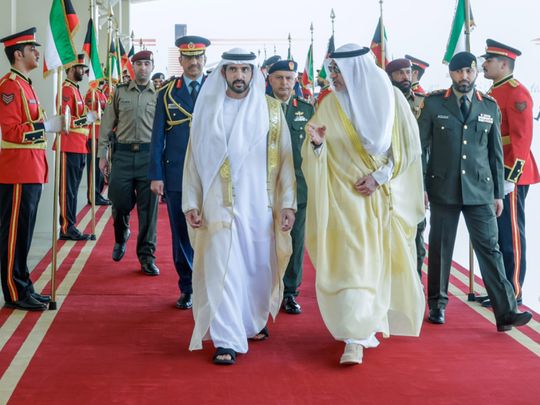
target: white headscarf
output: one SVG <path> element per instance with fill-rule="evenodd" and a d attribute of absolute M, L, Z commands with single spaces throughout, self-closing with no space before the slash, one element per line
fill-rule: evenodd
<path fill-rule="evenodd" d="M 372 155 L 381 155 L 387 152 L 391 144 L 392 127 L 394 123 L 395 105 L 394 92 L 388 76 L 383 70 L 376 65 L 373 54 L 369 51 L 363 54 L 355 56 L 348 56 L 347 53 L 361 50 L 365 48 L 353 43 L 344 45 L 337 49 L 331 57 L 325 61 L 325 68 L 328 73 L 328 67 L 332 59 L 340 69 L 346 87 L 345 91 L 336 91 L 330 78 L 330 83 L 341 106 L 362 139 L 363 144 L 368 153 Z"/>
<path fill-rule="evenodd" d="M 253 60 L 247 59 L 255 54 L 239 48 L 234 48 L 222 55 L 223 59 L 206 80 L 198 96 L 194 110 L 190 136 L 193 157 L 203 188 L 204 197 L 227 156 L 234 163 L 231 168 L 240 168 L 243 161 L 253 146 L 266 138 L 269 127 L 269 117 L 265 94 L 265 81 L 262 73 L 256 67 Z M 223 117 L 224 104 L 226 96 L 227 83 L 221 72 L 222 66 L 230 64 L 251 64 L 253 68 L 253 75 L 247 96 L 243 99 L 240 109 L 232 126 L 230 139 L 228 146 Z M 233 179 L 236 173 L 232 172 Z"/>

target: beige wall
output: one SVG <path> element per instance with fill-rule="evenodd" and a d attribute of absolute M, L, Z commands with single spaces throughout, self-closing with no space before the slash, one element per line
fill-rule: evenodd
<path fill-rule="evenodd" d="M 37 38 L 44 45 L 46 35 L 47 23 L 52 0 L 0 0 L 0 38 L 33 26 L 37 27 Z M 54 154 L 51 150 L 52 140 L 50 138 L 48 151 L 49 173 L 49 183 L 45 185 L 39 208 L 36 229 L 36 237 L 50 237 L 52 230 L 52 219 L 54 168 Z M 49 115 L 53 112 L 53 103 L 55 87 L 53 75 L 43 79 L 42 70 L 43 59 L 41 59 L 39 68 L 30 75 L 41 104 Z M 81 52 L 89 16 L 89 0 L 71 0 L 78 16 L 80 25 L 74 40 L 77 52 Z M 121 24 L 123 33 L 129 33 L 129 0 L 123 0 L 112 10 Z M 104 60 L 106 45 L 106 23 L 100 33 L 100 40 L 105 35 L 105 39 L 100 42 L 100 55 Z M 0 70 L 3 76 L 9 69 L 9 65 L 3 51 L 0 60 Z M 79 208 L 86 204 L 86 193 L 79 192 Z M 81 85 L 81 91 L 84 96 L 88 87 L 86 80 Z M 81 184 L 81 189 L 86 188 L 86 173 Z M 44 46 L 39 49 L 43 51 Z"/>

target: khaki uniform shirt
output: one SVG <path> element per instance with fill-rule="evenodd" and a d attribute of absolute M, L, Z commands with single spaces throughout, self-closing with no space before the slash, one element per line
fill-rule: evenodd
<path fill-rule="evenodd" d="M 111 100 L 109 100 L 101 122 L 101 135 L 99 141 L 98 157 L 107 157 L 107 150 L 110 143 L 109 135 L 115 128 L 115 134 L 116 142 L 121 144 L 144 143 L 151 143 L 152 129 L 155 111 L 157 93 L 151 80 L 141 92 L 138 87 L 135 81 L 131 81 L 127 84 L 122 84 L 117 87 Z"/>

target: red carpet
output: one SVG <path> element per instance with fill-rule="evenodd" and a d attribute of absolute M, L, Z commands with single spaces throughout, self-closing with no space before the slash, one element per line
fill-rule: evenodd
<path fill-rule="evenodd" d="M 315 297 L 313 267 L 307 261 L 300 301 L 305 313 L 298 316 L 280 314 L 276 323 L 270 323 L 270 340 L 251 343 L 249 354 L 239 356 L 236 366 L 220 367 L 211 364 L 212 346 L 208 341 L 203 351 L 189 352 L 188 347 L 193 325 L 192 312 L 176 310 L 173 305 L 178 297 L 177 276 L 172 266 L 170 238 L 166 208 L 160 205 L 157 261 L 162 276 L 148 277 L 141 274 L 135 253 L 136 231 L 128 244 L 128 251 L 121 263 L 113 263 L 110 257 L 113 244 L 112 226 L 110 221 L 78 278 L 8 401 L 12 404 L 85 404 L 206 403 L 247 404 L 342 404 L 462 404 L 466 402 L 532 404 L 540 398 L 540 357 L 507 334 L 496 332 L 495 326 L 456 297 L 452 297 L 447 313 L 447 324 L 442 327 L 424 323 L 420 338 L 393 337 L 383 340 L 379 348 L 365 351 L 363 365 L 345 368 L 337 365 L 344 344 L 334 341 L 326 329 L 319 314 Z M 42 314 L 27 314 L 0 352 L 0 375 L 5 373 Z M 78 243 L 61 267 L 62 279 L 85 245 Z M 538 348 L 540 334 L 530 327 L 519 328 Z M 1 309 L 0 325 L 4 327 L 12 311 Z M 466 293 L 467 287 L 454 277 L 452 283 Z M 45 261 L 38 266 L 36 274 L 46 266 Z M 132 221 L 132 229 L 137 230 L 136 222 Z"/>

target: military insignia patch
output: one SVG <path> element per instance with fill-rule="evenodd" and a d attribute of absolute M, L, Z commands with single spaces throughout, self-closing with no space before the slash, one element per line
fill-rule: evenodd
<path fill-rule="evenodd" d="M 70 97 L 68 96 L 63 96 L 62 99 L 64 102 L 68 102 L 70 101 Z"/>
<path fill-rule="evenodd" d="M 289 67 L 290 71 L 294 71 L 294 62 L 289 62 Z"/>
<path fill-rule="evenodd" d="M 195 44 L 193 42 L 189 42 L 191 43 L 188 43 L 188 47 L 189 49 L 193 49 L 195 48 Z"/>
<path fill-rule="evenodd" d="M 476 65 L 476 61 L 473 60 L 471 64 L 471 68 L 476 69 L 477 63 Z"/>
<path fill-rule="evenodd" d="M 527 107 L 527 102 L 525 101 L 521 102 L 517 102 L 515 103 L 515 107 L 519 112 L 523 112 Z"/>
<path fill-rule="evenodd" d="M 2 93 L 2 102 L 3 100 L 4 104 L 9 105 L 14 99 L 14 94 L 12 93 L 10 94 Z"/>

